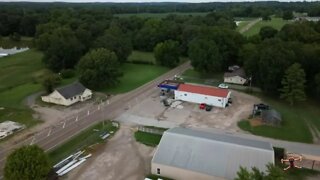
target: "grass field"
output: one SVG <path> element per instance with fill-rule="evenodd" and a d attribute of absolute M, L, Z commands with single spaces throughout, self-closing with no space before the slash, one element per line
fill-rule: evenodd
<path fill-rule="evenodd" d="M 167 17 L 167 16 L 172 14 L 180 16 L 190 16 L 188 15 L 195 16 L 204 16 L 208 14 L 207 12 L 188 12 L 184 13 L 180 12 L 173 12 L 169 13 L 137 13 L 121 14 L 115 14 L 116 17 L 124 17 L 124 18 L 128 17 L 135 16 L 143 18 L 163 18 Z"/>
<path fill-rule="evenodd" d="M 120 83 L 114 87 L 107 87 L 103 89 L 101 89 L 101 91 L 109 93 L 124 93 L 134 89 L 152 80 L 170 70 L 169 69 L 169 68 L 158 66 L 153 65 L 137 64 L 133 64 L 127 63 L 123 65 L 121 69 L 124 74 L 123 75 L 120 79 Z"/>
<path fill-rule="evenodd" d="M 250 36 L 258 34 L 261 28 L 265 26 L 270 26 L 278 30 L 279 30 L 286 24 L 291 22 L 289 21 L 283 20 L 282 18 L 278 18 L 272 17 L 271 21 L 261 21 L 256 24 L 247 31 L 243 33 L 246 36 Z"/>
<path fill-rule="evenodd" d="M 149 146 L 153 146 L 154 147 L 158 145 L 160 141 L 162 136 L 160 135 L 148 133 L 140 131 L 136 131 L 134 135 L 134 136 L 136 140 L 137 141 L 141 143 Z"/>
<path fill-rule="evenodd" d="M 186 71 L 180 76 L 182 77 L 184 81 L 191 83 L 193 83 L 204 84 L 217 86 L 218 85 L 222 82 L 223 82 L 223 74 L 221 73 L 207 74 L 201 73 L 195 70 L 191 69 L 190 69 Z"/>
<path fill-rule="evenodd" d="M 81 133 L 69 140 L 65 143 L 59 146 L 53 150 L 49 152 L 48 153 L 52 165 L 56 163 L 79 150 L 81 150 L 87 148 L 87 147 L 96 143 L 101 143 L 106 141 L 101 139 L 99 136 L 102 133 L 106 131 L 111 132 L 111 131 L 116 132 L 118 128 L 117 128 L 113 126 L 112 125 L 111 121 L 106 121 L 106 122 L 103 127 L 103 123 L 99 123 L 81 132 Z"/>
<path fill-rule="evenodd" d="M 15 47 L 29 47 L 29 48 L 33 47 L 33 38 L 31 37 L 21 37 L 21 40 L 19 41 L 13 41 L 8 38 L 10 37 L 4 37 L 0 38 L 0 47 L 7 49 Z"/>
<path fill-rule="evenodd" d="M 137 51 L 133 51 L 131 55 L 128 58 L 128 62 L 144 62 L 152 64 L 155 64 L 156 62 L 154 55 L 152 52 L 145 52 Z"/>
<path fill-rule="evenodd" d="M 291 141 L 295 141 L 308 143 L 312 143 L 312 135 L 309 130 L 306 121 L 311 123 L 320 130 L 320 124 L 319 120 L 320 114 L 320 110 L 319 106 L 311 102 L 307 102 L 300 105 L 292 106 L 288 105 L 288 104 L 277 99 L 262 97 L 263 100 L 270 105 L 280 113 L 283 119 L 283 123 L 281 127 L 272 127 L 263 125 L 255 127 L 251 127 L 248 121 L 242 121 L 238 123 L 239 127 L 244 130 L 248 131 L 254 134 L 273 138 Z"/>

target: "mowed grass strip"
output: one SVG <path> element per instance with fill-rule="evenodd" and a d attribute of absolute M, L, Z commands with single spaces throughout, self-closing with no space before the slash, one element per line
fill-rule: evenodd
<path fill-rule="evenodd" d="M 319 130 L 320 128 L 319 123 L 318 123 L 320 115 L 320 110 L 319 105 L 314 107 L 314 104 L 307 102 L 300 105 L 292 106 L 280 100 L 266 97 L 261 97 L 264 101 L 281 114 L 283 122 L 281 127 L 275 127 L 263 125 L 261 126 L 251 127 L 249 121 L 239 121 L 238 126 L 242 129 L 251 132 L 252 134 L 278 139 L 308 143 L 312 143 L 312 135 L 308 127 L 306 122 L 312 122 Z"/>
<path fill-rule="evenodd" d="M 265 26 L 270 26 L 278 30 L 282 30 L 280 29 L 286 24 L 290 23 L 290 21 L 284 20 L 282 18 L 278 18 L 272 17 L 270 21 L 263 21 L 263 20 L 257 23 L 253 26 L 247 31 L 243 33 L 246 36 L 251 36 L 255 35 L 259 33 L 261 28 Z"/>
<path fill-rule="evenodd" d="M 160 141 L 162 136 L 161 135 L 149 133 L 140 131 L 136 131 L 134 134 L 134 136 L 136 140 L 137 141 L 148 146 L 150 146 L 154 147 L 158 145 Z"/>
<path fill-rule="evenodd" d="M 119 93 L 124 93 L 132 90 L 137 88 L 150 81 L 167 72 L 171 69 L 168 68 L 154 65 L 136 64 L 126 63 L 122 65 L 121 70 L 123 72 L 123 76 L 118 80 L 120 80 L 119 84 L 118 84 L 113 87 L 107 87 L 100 90 L 100 91 L 110 93 L 116 94 Z"/>
<path fill-rule="evenodd" d="M 118 128 L 112 126 L 112 122 L 110 121 L 106 121 L 103 127 L 103 123 L 99 123 L 90 127 L 90 128 L 86 129 L 79 134 L 51 151 L 47 152 L 50 160 L 52 164 L 53 165 L 75 152 L 83 149 L 87 147 L 96 143 L 101 143 L 106 141 L 102 140 L 99 135 L 104 132 L 107 131 L 110 133 L 112 131 L 115 133 Z"/>

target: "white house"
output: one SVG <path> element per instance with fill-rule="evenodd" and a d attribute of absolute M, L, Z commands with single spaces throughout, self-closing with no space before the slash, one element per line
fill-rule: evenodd
<path fill-rule="evenodd" d="M 151 164 L 151 170 L 152 174 L 179 180 L 211 180 L 234 179 L 241 166 L 248 169 L 255 167 L 264 172 L 267 170 L 266 165 L 270 163 L 274 165 L 274 151 L 271 143 L 257 140 L 243 138 L 238 136 L 224 133 L 208 132 L 178 127 L 165 131 L 154 155 Z"/>
<path fill-rule="evenodd" d="M 180 100 L 199 104 L 204 103 L 208 105 L 225 108 L 227 104 L 230 97 L 231 93 L 228 89 L 224 89 L 206 86 L 202 86 L 189 84 L 180 84 L 178 89 L 174 92 L 175 98 L 176 100 Z"/>
<path fill-rule="evenodd" d="M 50 103 L 52 103 L 60 105 L 69 106 L 77 102 L 80 102 L 85 101 L 91 98 L 92 96 L 92 91 L 83 86 L 81 83 L 77 82 L 61 88 L 56 89 L 55 91 L 50 94 L 46 96 L 42 96 L 42 101 Z"/>
<path fill-rule="evenodd" d="M 232 72 L 228 72 L 224 73 L 224 82 L 226 83 L 230 83 L 244 85 L 247 81 L 247 80 L 244 70 L 242 68 L 238 68 L 240 69 L 237 69 Z"/>

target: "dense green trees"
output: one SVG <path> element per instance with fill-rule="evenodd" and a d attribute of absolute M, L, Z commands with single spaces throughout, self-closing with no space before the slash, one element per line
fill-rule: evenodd
<path fill-rule="evenodd" d="M 283 170 L 276 166 L 272 164 L 268 164 L 267 167 L 267 173 L 262 172 L 257 169 L 254 166 L 250 172 L 247 168 L 240 167 L 240 169 L 237 173 L 237 178 L 236 176 L 235 180 L 284 180 L 286 179 Z"/>
<path fill-rule="evenodd" d="M 54 74 L 48 73 L 50 74 L 46 75 L 42 81 L 42 85 L 44 89 L 45 89 L 47 93 L 49 93 L 53 92 L 54 88 L 58 85 L 60 84 L 61 80 L 60 76 L 56 74 Z"/>
<path fill-rule="evenodd" d="M 293 17 L 293 12 L 291 11 L 284 11 L 283 14 L 282 18 L 285 20 L 289 20 L 293 19 L 294 15 Z"/>
<path fill-rule="evenodd" d="M 272 27 L 268 26 L 264 26 L 266 27 L 262 27 L 259 32 L 259 34 L 262 40 L 275 37 L 275 36 L 278 32 L 277 30 Z"/>
<path fill-rule="evenodd" d="M 216 43 L 212 40 L 195 39 L 190 43 L 189 50 L 189 58 L 191 59 L 191 63 L 192 65 L 197 71 L 202 72 L 208 73 L 213 72 L 220 72 L 222 69 L 222 60 L 223 62 L 222 56 L 219 51 L 219 49 Z"/>
<path fill-rule="evenodd" d="M 98 37 L 94 43 L 93 47 L 96 48 L 104 48 L 108 49 L 112 51 L 117 55 L 118 59 L 121 63 L 125 62 L 132 51 L 132 45 L 130 39 L 126 38 L 124 33 L 123 33 L 119 27 L 115 26 L 106 31 L 104 35 L 100 37 Z"/>
<path fill-rule="evenodd" d="M 154 50 L 154 55 L 156 60 L 158 64 L 169 67 L 174 67 L 178 65 L 180 60 L 179 58 L 180 54 L 179 49 L 179 43 L 176 41 L 168 40 L 164 42 L 157 44 Z"/>
<path fill-rule="evenodd" d="M 80 82 L 84 84 L 86 86 L 90 88 L 95 89 L 106 86 L 114 85 L 114 84 L 118 83 L 118 79 L 122 74 L 119 69 L 119 64 L 120 64 L 115 53 L 110 51 L 106 49 L 100 48 L 101 49 L 92 50 L 82 57 L 77 67 L 80 75 Z"/>
<path fill-rule="evenodd" d="M 303 101 L 306 99 L 305 90 L 305 81 L 306 83 L 305 77 L 305 73 L 300 64 L 296 63 L 292 65 L 286 70 L 285 75 L 281 81 L 282 87 L 280 90 L 281 94 L 280 98 L 287 100 L 292 106 L 295 102 L 299 101 Z"/>
<path fill-rule="evenodd" d="M 10 154 L 7 159 L 4 170 L 4 175 L 5 179 L 12 180 L 39 180 L 46 179 L 47 176 L 51 168 L 48 157 L 42 149 L 35 145 L 31 145 L 33 146 L 24 146 L 20 148 L 17 149 Z"/>
<path fill-rule="evenodd" d="M 83 46 L 76 37 L 74 33 L 71 29 L 62 27 L 54 30 L 49 34 L 49 33 L 42 34 L 39 38 L 39 42 L 47 43 L 47 47 L 39 47 L 43 45 L 42 43 L 38 44 L 39 49 L 44 49 L 44 56 L 43 60 L 46 65 L 51 69 L 55 71 L 59 71 L 63 69 L 73 68 L 77 63 L 79 59 L 83 53 L 84 48 Z"/>

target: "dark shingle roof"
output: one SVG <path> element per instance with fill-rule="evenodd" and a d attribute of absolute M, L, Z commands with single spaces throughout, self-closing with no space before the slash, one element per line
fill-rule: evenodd
<path fill-rule="evenodd" d="M 81 83 L 77 82 L 72 84 L 71 84 L 64 87 L 63 87 L 56 89 L 65 99 L 68 99 L 77 95 L 81 94 L 85 91 L 86 87 L 84 87 Z"/>
<path fill-rule="evenodd" d="M 230 77 L 239 76 L 243 78 L 246 78 L 246 75 L 243 69 L 241 68 L 239 69 L 238 69 L 232 72 L 228 72 L 224 73 L 224 77 Z"/>

